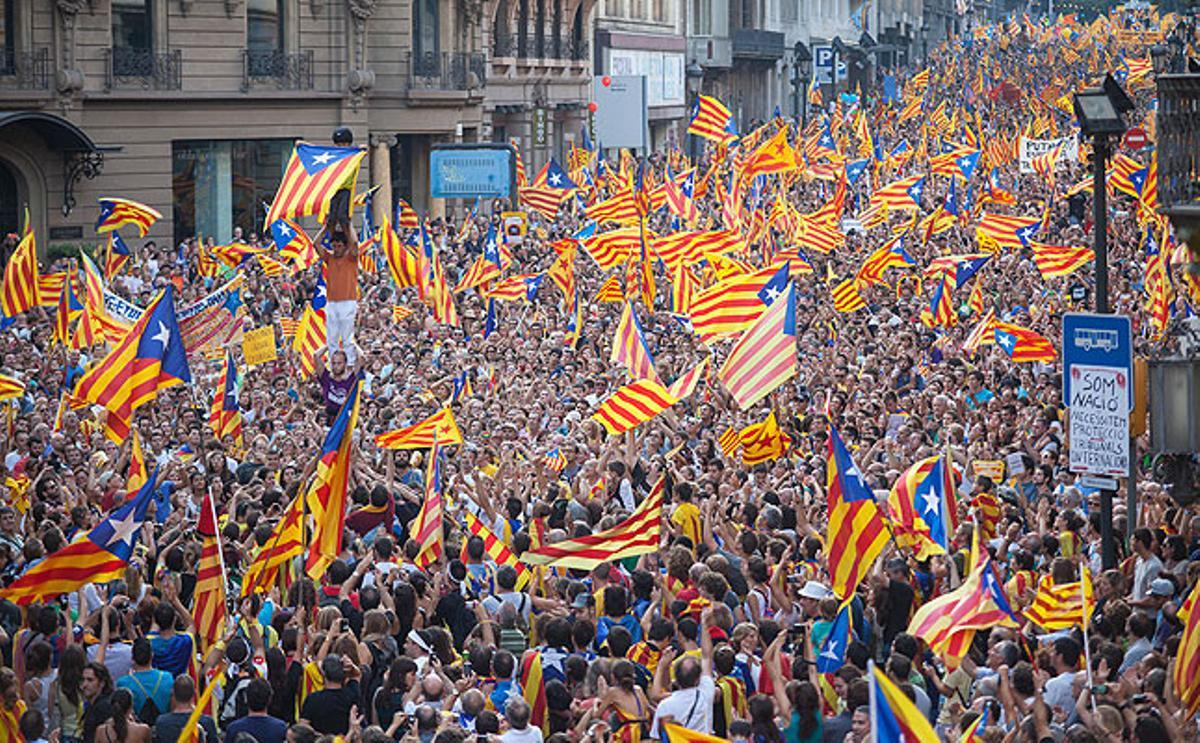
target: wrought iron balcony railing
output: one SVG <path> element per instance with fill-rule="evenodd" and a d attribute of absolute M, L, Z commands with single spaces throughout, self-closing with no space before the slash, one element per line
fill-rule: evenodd
<path fill-rule="evenodd" d="M 12 49 L 4 49 L 0 55 L 0 90 L 49 90 L 50 60 L 48 48 L 42 47 L 26 52 L 19 52 Z"/>
<path fill-rule="evenodd" d="M 282 50 L 256 50 L 248 49 L 243 51 L 243 76 L 242 91 L 248 91 L 257 85 L 272 85 L 281 90 L 310 90 L 314 88 L 313 56 L 312 49 L 290 54 Z"/>
<path fill-rule="evenodd" d="M 179 49 L 163 52 L 147 49 L 113 47 L 105 51 L 106 72 L 105 79 L 105 90 L 126 87 L 139 87 L 145 90 L 179 90 L 182 86 L 182 56 Z"/>
<path fill-rule="evenodd" d="M 410 89 L 463 91 L 482 87 L 486 81 L 486 57 L 483 53 L 453 52 L 428 52 L 419 54 L 410 52 L 408 56 Z"/>

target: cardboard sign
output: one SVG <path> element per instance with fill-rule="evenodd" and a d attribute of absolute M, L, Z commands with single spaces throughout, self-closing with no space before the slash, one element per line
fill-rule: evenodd
<path fill-rule="evenodd" d="M 972 465 L 974 473 L 978 476 L 981 475 L 989 478 L 995 483 L 999 484 L 1003 482 L 1004 469 L 1005 465 L 1002 460 L 975 460 Z"/>
<path fill-rule="evenodd" d="M 503 212 L 501 215 L 503 221 L 505 241 L 510 245 L 521 245 L 527 230 L 527 215 L 523 212 Z"/>
<path fill-rule="evenodd" d="M 267 363 L 277 359 L 277 351 L 274 328 L 270 326 L 264 326 L 244 333 L 242 348 L 246 364 L 252 366 Z"/>

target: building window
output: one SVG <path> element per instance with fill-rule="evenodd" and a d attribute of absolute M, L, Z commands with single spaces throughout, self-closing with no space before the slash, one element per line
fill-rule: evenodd
<path fill-rule="evenodd" d="M 551 56 L 556 59 L 564 58 L 562 44 L 562 0 L 553 0 L 554 4 L 553 9 L 553 18 L 551 28 L 551 36 L 552 52 Z"/>
<path fill-rule="evenodd" d="M 283 0 L 247 0 L 247 25 L 246 29 L 247 49 L 253 52 L 267 53 L 281 51 L 284 47 L 284 13 Z"/>
<path fill-rule="evenodd" d="M 512 55 L 511 42 L 509 26 L 509 0 L 501 0 L 498 4 L 493 27 L 494 45 L 494 56 L 502 56 L 506 57 Z"/>
<path fill-rule="evenodd" d="M 652 0 L 653 16 L 653 21 L 660 23 L 664 23 L 667 21 L 666 12 L 666 4 L 665 0 Z"/>
<path fill-rule="evenodd" d="M 116 49 L 139 50 L 145 51 L 152 48 L 151 13 L 151 0 L 112 0 L 112 46 Z"/>
<path fill-rule="evenodd" d="M 518 57 L 523 58 L 528 57 L 529 35 L 528 36 L 529 20 L 529 0 L 519 0 L 517 28 L 518 42 Z"/>
<path fill-rule="evenodd" d="M 0 42 L 0 74 L 12 74 L 15 70 L 15 0 L 1 0 L 0 5 Z"/>
<path fill-rule="evenodd" d="M 431 58 L 439 52 L 439 25 L 438 0 L 416 0 L 414 7 L 413 21 L 414 51 L 417 56 Z"/>
<path fill-rule="evenodd" d="M 270 203 L 278 187 L 293 145 L 290 139 L 276 140 L 204 140 L 176 141 L 172 143 L 173 167 L 173 203 L 175 242 L 197 235 L 214 238 L 218 244 L 229 239 L 234 227 L 241 227 L 244 234 L 264 232 L 262 203 Z"/>
<path fill-rule="evenodd" d="M 546 21 L 546 0 L 537 0 L 535 26 L 535 45 L 534 56 L 538 58 L 543 58 L 547 56 L 546 51 L 545 39 Z"/>
<path fill-rule="evenodd" d="M 712 0 L 692 0 L 692 31 L 695 36 L 712 36 Z"/>

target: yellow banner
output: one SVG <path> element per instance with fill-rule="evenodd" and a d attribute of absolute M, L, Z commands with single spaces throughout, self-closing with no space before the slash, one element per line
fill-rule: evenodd
<path fill-rule="evenodd" d="M 246 364 L 250 366 L 258 365 L 277 360 L 277 349 L 274 328 L 270 326 L 265 326 L 244 333 L 242 348 Z"/>

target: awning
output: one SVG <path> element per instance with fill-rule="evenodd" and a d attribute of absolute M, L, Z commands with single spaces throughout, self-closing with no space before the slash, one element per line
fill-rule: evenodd
<path fill-rule="evenodd" d="M 17 111 L 0 113 L 0 131 L 8 127 L 23 124 L 40 135 L 49 149 L 61 152 L 96 152 L 99 148 L 83 130 L 64 118 L 48 113 L 36 111 Z"/>

